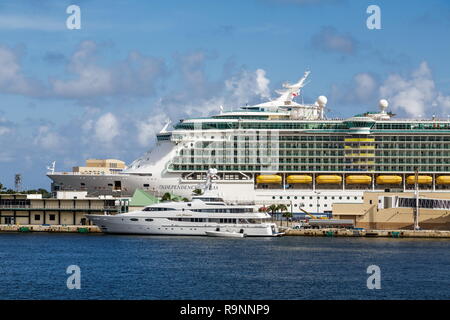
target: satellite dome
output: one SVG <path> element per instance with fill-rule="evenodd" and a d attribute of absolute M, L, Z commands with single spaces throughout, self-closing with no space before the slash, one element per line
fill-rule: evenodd
<path fill-rule="evenodd" d="M 383 99 L 382 98 L 379 102 L 379 105 L 381 109 L 385 109 L 387 108 L 389 104 L 387 100 Z"/>
<path fill-rule="evenodd" d="M 320 106 L 325 106 L 327 103 L 327 97 L 325 96 L 319 96 L 317 100 L 317 102 L 319 105 Z"/>

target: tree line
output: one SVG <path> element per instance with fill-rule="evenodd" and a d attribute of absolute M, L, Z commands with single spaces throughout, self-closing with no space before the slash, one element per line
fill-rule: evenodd
<path fill-rule="evenodd" d="M 18 194 L 16 193 L 25 194 L 41 194 L 44 198 L 48 198 L 51 197 L 51 193 L 49 192 L 45 189 L 41 188 L 37 189 L 33 189 L 20 191 L 19 192 L 15 190 L 8 188 L 7 188 L 2 184 L 0 182 L 0 194 Z"/>

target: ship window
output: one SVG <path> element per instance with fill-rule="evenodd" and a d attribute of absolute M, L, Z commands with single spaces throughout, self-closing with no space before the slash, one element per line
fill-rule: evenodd
<path fill-rule="evenodd" d="M 143 184 L 144 187 L 149 187 L 149 184 Z"/>
<path fill-rule="evenodd" d="M 151 222 L 154 220 L 152 219 L 147 218 L 148 219 L 144 219 L 146 220 L 144 221 Z"/>
<path fill-rule="evenodd" d="M 156 207 L 147 207 L 142 210 L 143 211 L 173 211 L 177 209 L 172 208 Z"/>
<path fill-rule="evenodd" d="M 132 218 L 129 220 L 134 221 L 138 221 L 138 219 L 136 218 Z"/>

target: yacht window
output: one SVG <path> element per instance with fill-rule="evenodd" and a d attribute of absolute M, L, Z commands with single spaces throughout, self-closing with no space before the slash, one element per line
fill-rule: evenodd
<path fill-rule="evenodd" d="M 144 219 L 146 220 L 144 221 L 151 222 L 154 220 L 152 219 L 147 218 L 148 219 Z"/>
<path fill-rule="evenodd" d="M 147 207 L 142 210 L 144 211 L 174 211 L 177 209 L 172 208 L 156 207 Z"/>
<path fill-rule="evenodd" d="M 149 184 L 143 184 L 144 187 L 149 187 Z"/>
<path fill-rule="evenodd" d="M 129 220 L 134 221 L 138 221 L 138 219 L 136 218 L 132 218 Z"/>

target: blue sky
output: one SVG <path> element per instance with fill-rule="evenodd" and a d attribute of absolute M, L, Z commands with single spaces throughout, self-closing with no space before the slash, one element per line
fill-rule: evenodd
<path fill-rule="evenodd" d="M 388 98 L 392 110 L 400 117 L 430 117 L 434 114 L 446 119 L 450 112 L 450 2 L 443 0 L 421 1 L 304 0 L 192 1 L 102 1 L 98 0 L 68 1 L 0 1 L 0 183 L 12 187 L 15 173 L 22 173 L 25 188 L 49 187 L 50 181 L 45 175 L 46 167 L 52 160 L 57 160 L 57 170 L 71 170 L 72 166 L 82 164 L 86 158 L 117 157 L 128 163 L 153 146 L 154 136 L 168 119 L 174 122 L 189 116 L 204 116 L 218 111 L 220 105 L 230 109 L 246 103 L 255 103 L 277 95 L 273 92 L 284 82 L 298 80 L 306 69 L 313 71 L 303 93 L 305 102 L 313 102 L 319 94 L 328 96 L 329 117 L 346 117 L 369 110 L 376 110 L 379 98 Z M 67 8 L 72 3 L 81 8 L 81 30 L 66 29 Z M 366 8 L 373 3 L 381 8 L 381 30 L 368 30 Z"/>

